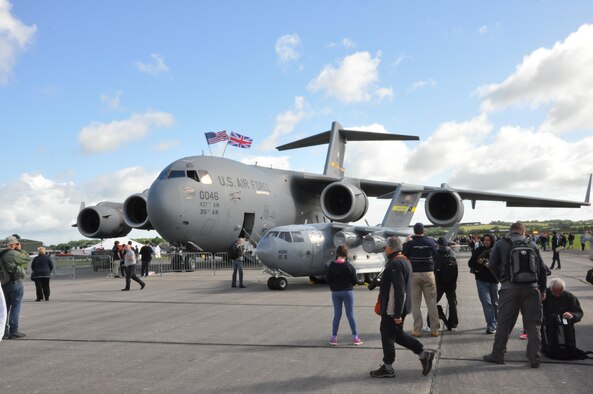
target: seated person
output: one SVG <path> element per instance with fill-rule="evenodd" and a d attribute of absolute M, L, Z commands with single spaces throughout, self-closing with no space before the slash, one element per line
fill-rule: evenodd
<path fill-rule="evenodd" d="M 558 315 L 575 323 L 579 322 L 583 316 L 583 311 L 577 298 L 569 292 L 565 290 L 565 282 L 559 278 L 553 278 L 550 282 L 549 286 L 546 290 L 546 297 L 543 303 L 543 311 L 544 321 L 550 317 Z"/>

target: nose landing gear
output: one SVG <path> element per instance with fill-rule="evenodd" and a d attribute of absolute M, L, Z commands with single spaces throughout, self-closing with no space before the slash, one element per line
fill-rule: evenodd
<path fill-rule="evenodd" d="M 287 279 L 284 277 L 270 277 L 267 282 L 267 285 L 270 290 L 284 290 L 287 288 L 288 284 Z"/>

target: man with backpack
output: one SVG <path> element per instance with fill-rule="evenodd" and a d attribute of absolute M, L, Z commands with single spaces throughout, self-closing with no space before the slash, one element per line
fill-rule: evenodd
<path fill-rule="evenodd" d="M 456 292 L 456 286 L 458 275 L 458 268 L 455 254 L 448 245 L 447 241 L 444 237 L 440 237 L 437 241 L 438 248 L 435 257 L 435 276 L 437 291 L 437 295 L 436 302 L 439 302 L 443 295 L 446 295 L 449 308 L 449 314 L 448 318 L 444 313 L 441 306 L 437 304 L 438 313 L 440 317 L 449 331 L 457 327 L 458 323 Z"/>
<path fill-rule="evenodd" d="M 523 317 L 524 327 L 528 335 L 527 354 L 531 368 L 539 368 L 541 356 L 540 352 L 541 342 L 542 302 L 546 297 L 546 273 L 544 264 L 536 245 L 530 238 L 525 236 L 525 227 L 521 222 L 516 222 L 511 226 L 509 234 L 498 241 L 493 247 L 489 261 L 489 267 L 494 276 L 500 279 L 501 285 L 499 296 L 498 325 L 491 353 L 483 357 L 484 361 L 500 364 L 505 364 L 506 345 L 514 327 L 520 310 Z"/>
<path fill-rule="evenodd" d="M 3 339 L 16 339 L 25 337 L 24 333 L 18 331 L 19 325 L 19 319 L 24 291 L 23 279 L 25 278 L 25 272 L 30 260 L 28 253 L 21 250 L 21 246 L 19 240 L 14 236 L 10 236 L 5 239 L 5 248 L 0 249 L 1 279 L 2 290 L 5 298 L 7 313 L 6 325 L 4 332 Z"/>
<path fill-rule="evenodd" d="M 236 281 L 237 277 L 237 271 L 239 274 L 239 288 L 243 288 L 247 287 L 243 285 L 243 271 L 244 239 L 239 237 L 232 246 L 230 252 L 229 257 L 232 261 L 233 266 L 232 283 L 232 287 L 235 288 L 238 286 Z"/>

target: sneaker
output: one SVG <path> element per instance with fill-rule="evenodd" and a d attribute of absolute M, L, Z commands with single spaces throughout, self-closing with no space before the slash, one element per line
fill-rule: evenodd
<path fill-rule="evenodd" d="M 337 346 L 337 337 L 335 336 L 331 336 L 329 342 L 329 344 L 333 346 Z"/>
<path fill-rule="evenodd" d="M 146 284 L 144 283 L 143 283 L 140 288 L 140 290 L 143 290 L 145 288 Z"/>
<path fill-rule="evenodd" d="M 238 286 L 241 288 L 246 288 L 246 286 L 242 285 Z"/>
<path fill-rule="evenodd" d="M 486 330 L 486 334 L 489 335 L 495 334 L 496 333 L 496 329 L 490 329 L 490 328 Z"/>
<path fill-rule="evenodd" d="M 503 364 L 505 364 L 505 362 L 503 358 L 497 358 L 492 355 L 493 354 L 489 354 L 484 356 L 483 355 L 483 360 L 490 363 Z"/>
<path fill-rule="evenodd" d="M 423 331 L 427 332 L 431 332 L 431 328 L 429 326 L 425 326 L 423 329 Z"/>
<path fill-rule="evenodd" d="M 9 334 L 8 339 L 17 339 L 22 338 L 26 336 L 25 334 L 21 332 L 18 332 L 14 334 Z"/>
<path fill-rule="evenodd" d="M 357 335 L 355 338 L 354 336 L 353 343 L 355 345 L 362 345 L 364 343 Z"/>
<path fill-rule="evenodd" d="M 411 334 L 414 337 L 422 337 L 422 332 L 420 332 L 412 331 Z"/>
<path fill-rule="evenodd" d="M 370 371 L 370 376 L 374 378 L 394 378 L 395 376 L 395 372 L 393 368 L 391 369 L 387 369 L 384 364 L 379 369 L 372 371 Z"/>
<path fill-rule="evenodd" d="M 130 291 L 130 289 L 124 288 L 125 289 L 121 289 L 121 291 Z"/>
<path fill-rule="evenodd" d="M 528 340 L 528 335 L 529 334 L 523 333 L 521 334 L 520 334 L 519 338 L 522 340 Z"/>
<path fill-rule="evenodd" d="M 434 358 L 435 354 L 433 351 L 423 351 L 422 355 L 420 357 L 420 361 L 422 365 L 423 371 L 422 369 L 422 374 L 425 376 L 431 371 Z"/>

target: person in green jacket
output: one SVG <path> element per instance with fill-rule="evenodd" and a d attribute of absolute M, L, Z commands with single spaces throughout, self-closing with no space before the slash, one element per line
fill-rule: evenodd
<path fill-rule="evenodd" d="M 2 284 L 2 288 L 6 303 L 7 315 L 6 324 L 3 339 L 16 339 L 25 337 L 25 334 L 19 331 L 19 318 L 22 301 L 24 294 L 24 287 L 23 282 L 30 259 L 28 253 L 21 250 L 21 246 L 19 240 L 13 236 L 8 236 L 4 242 L 5 248 L 0 249 L 1 257 L 0 262 L 3 266 L 3 270 L 10 275 L 9 280 Z"/>

